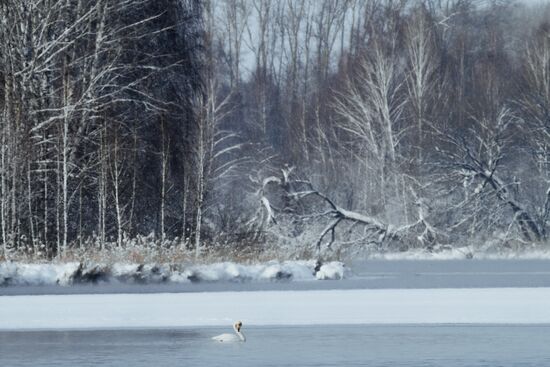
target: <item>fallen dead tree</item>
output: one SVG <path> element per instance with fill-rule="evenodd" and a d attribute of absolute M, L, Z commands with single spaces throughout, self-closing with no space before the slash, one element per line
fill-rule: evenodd
<path fill-rule="evenodd" d="M 413 222 L 401 225 L 395 225 L 385 222 L 374 216 L 346 209 L 338 205 L 331 197 L 319 190 L 308 180 L 297 178 L 293 173 L 293 168 L 286 168 L 281 170 L 280 176 L 270 176 L 262 180 L 261 187 L 257 192 L 263 213 L 260 220 L 263 226 L 278 225 L 278 216 L 286 215 L 298 220 L 316 220 L 329 223 L 316 235 L 316 239 L 313 244 L 319 255 L 324 239 L 330 236 L 326 247 L 330 248 L 337 240 L 337 229 L 345 223 L 351 224 L 344 232 L 341 243 L 352 244 L 372 244 L 381 247 L 391 242 L 409 246 L 432 248 L 436 243 L 436 236 L 441 233 L 428 222 L 426 217 L 427 207 L 412 187 L 409 188 L 416 210 L 416 218 Z M 355 232 L 354 240 L 348 240 L 344 238 L 345 234 L 350 235 Z M 276 202 L 282 204 L 277 206 Z"/>
<path fill-rule="evenodd" d="M 530 197 L 521 197 L 520 192 L 524 188 L 518 178 L 514 175 L 506 174 L 502 161 L 518 153 L 512 150 L 511 143 L 518 120 L 508 108 L 502 107 L 494 121 L 485 118 L 481 119 L 473 119 L 473 127 L 465 132 L 451 132 L 436 130 L 444 148 L 437 150 L 442 157 L 437 164 L 447 181 L 464 191 L 464 198 L 450 210 L 463 210 L 467 206 L 477 201 L 479 209 L 494 208 L 491 217 L 495 217 L 498 207 L 508 209 L 500 214 L 503 222 L 509 222 L 509 228 L 515 223 L 519 231 L 518 239 L 524 243 L 541 242 L 547 240 L 547 227 L 550 220 L 550 187 L 543 192 L 536 192 Z"/>

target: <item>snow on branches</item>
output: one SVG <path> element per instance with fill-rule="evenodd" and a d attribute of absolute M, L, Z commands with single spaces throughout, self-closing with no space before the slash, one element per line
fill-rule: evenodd
<path fill-rule="evenodd" d="M 339 205 L 328 195 L 316 188 L 310 180 L 297 178 L 293 172 L 293 168 L 286 168 L 280 170 L 280 177 L 274 176 L 268 177 L 262 181 L 262 186 L 257 192 L 260 202 L 265 214 L 263 218 L 263 225 L 278 225 L 277 216 L 291 218 L 290 223 L 301 223 L 314 221 L 311 226 L 315 232 L 311 243 L 320 255 L 324 241 L 328 238 L 327 249 L 332 249 L 333 244 L 338 242 L 340 246 L 363 245 L 372 245 L 381 248 L 391 243 L 402 245 L 409 245 L 411 241 L 424 247 L 428 247 L 434 244 L 438 232 L 426 219 L 427 205 L 419 198 L 413 188 L 410 189 L 415 199 L 417 213 L 415 222 L 399 225 L 395 225 L 384 221 L 374 216 L 346 209 Z M 290 228 L 280 228 L 284 231 L 291 232 Z M 339 229 L 340 235 L 336 234 Z"/>

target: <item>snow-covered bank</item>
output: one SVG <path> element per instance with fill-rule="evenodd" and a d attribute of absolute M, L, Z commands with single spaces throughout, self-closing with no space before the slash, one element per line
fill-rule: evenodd
<path fill-rule="evenodd" d="M 487 288 L 483 289 L 422 289 L 370 290 L 294 291 L 232 292 L 204 293 L 88 295 L 36 296 L 0 296 L 0 329 L 120 328 L 129 327 L 177 327 L 230 325 L 236 319 L 242 319 L 245 325 L 302 325 L 325 324 L 435 324 L 444 323 L 525 324 L 550 323 L 550 288 Z"/>
<path fill-rule="evenodd" d="M 84 263 L 44 264 L 0 263 L 0 286 L 35 285 L 64 285 L 109 282 L 138 283 L 143 284 L 202 282 L 228 281 L 235 282 L 260 281 L 311 280 L 343 279 L 349 270 L 340 262 L 329 262 L 321 264 L 313 261 L 291 261 L 281 262 L 273 261 L 262 264 L 252 265 L 246 265 L 229 262 L 218 263 L 203 265 L 181 265 L 151 264 L 147 265 L 137 264 L 120 264 L 116 263 L 110 266 L 106 265 Z"/>
<path fill-rule="evenodd" d="M 510 259 L 517 260 L 550 260 L 550 248 L 537 246 L 515 250 L 509 249 L 504 250 L 500 249 L 487 248 L 487 246 L 478 247 L 474 246 L 453 247 L 449 246 L 441 246 L 430 250 L 425 248 L 411 249 L 399 252 L 371 252 L 364 254 L 364 258 L 380 260 L 462 260 L 466 259 L 487 260 L 506 260 Z"/>

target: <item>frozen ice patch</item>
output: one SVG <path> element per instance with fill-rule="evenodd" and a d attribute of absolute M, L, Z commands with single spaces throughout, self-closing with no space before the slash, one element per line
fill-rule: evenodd
<path fill-rule="evenodd" d="M 550 324 L 550 288 L 486 288 L 472 289 L 372 289 L 293 291 L 207 292 L 183 293 L 16 296 L 0 296 L 0 330 L 45 329 L 73 328 L 77 329 L 96 328 L 163 328 L 227 325 L 238 316 L 247 325 L 411 324 Z"/>

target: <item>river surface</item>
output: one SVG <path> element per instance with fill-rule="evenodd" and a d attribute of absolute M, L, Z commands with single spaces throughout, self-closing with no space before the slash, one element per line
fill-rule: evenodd
<path fill-rule="evenodd" d="M 550 366 L 550 325 L 460 325 L 394 325 L 271 326 L 251 326 L 244 329 L 248 339 L 246 343 L 222 344 L 211 341 L 211 336 L 232 330 L 227 328 L 209 327 L 164 329 L 137 329 L 0 331 L 0 367 L 83 366 L 142 367 L 173 366 L 354 366 L 442 366 L 447 367 Z M 349 264 L 354 275 L 346 279 L 334 281 L 174 284 L 150 285 L 109 284 L 66 287 L 14 287 L 0 288 L 0 296 L 32 294 L 169 293 L 273 290 L 278 291 L 328 289 L 370 289 L 550 287 L 550 260 L 452 260 L 448 261 L 359 261 Z"/>
<path fill-rule="evenodd" d="M 502 366 L 550 366 L 550 325 L 522 326 L 492 325 L 396 325 L 384 326 L 376 325 L 342 326 L 251 327 L 244 330 L 248 339 L 246 343 L 226 344 L 215 342 L 210 337 L 228 330 L 219 328 L 181 329 L 98 330 L 64 331 L 0 332 L 0 365 L 4 367 L 31 367 L 51 366 L 62 367 L 85 366 L 137 367 L 168 366 L 386 366 L 443 366 L 447 367 Z"/>

